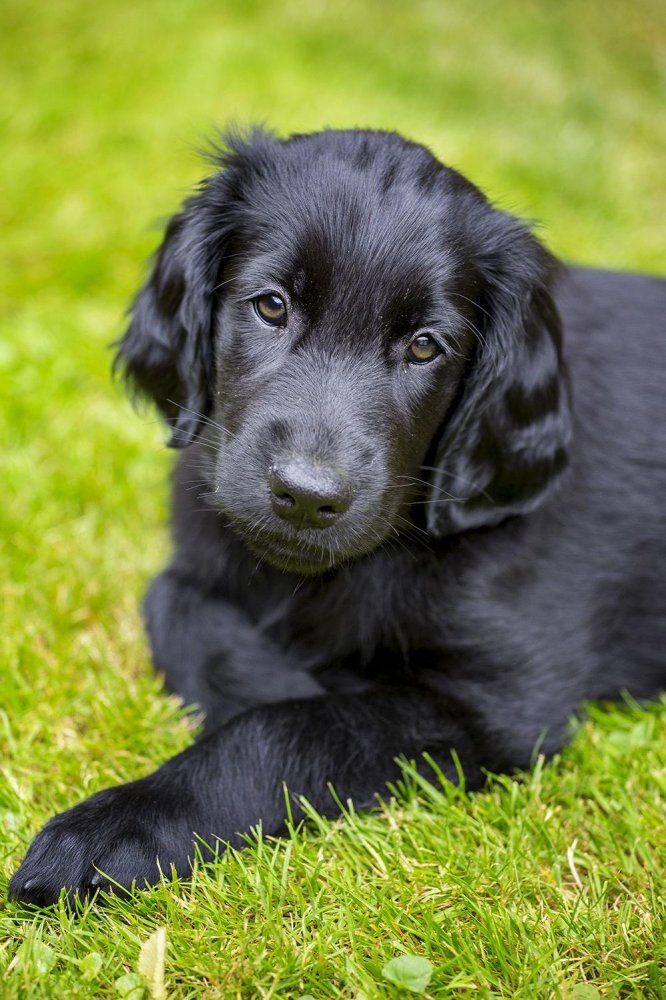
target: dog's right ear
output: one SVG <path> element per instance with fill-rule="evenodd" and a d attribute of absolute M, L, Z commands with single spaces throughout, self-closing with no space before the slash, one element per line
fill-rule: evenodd
<path fill-rule="evenodd" d="M 211 405 L 212 365 L 212 328 L 215 299 L 230 227 L 225 221 L 219 190 L 213 192 L 212 183 L 208 181 L 197 195 L 188 200 L 180 213 L 169 221 L 163 241 L 156 254 L 151 274 L 131 307 L 131 323 L 124 337 L 118 342 L 114 370 L 120 369 L 132 389 L 151 398 L 172 430 L 170 447 L 184 447 L 193 440 Z M 223 179 L 218 174 L 218 186 Z"/>

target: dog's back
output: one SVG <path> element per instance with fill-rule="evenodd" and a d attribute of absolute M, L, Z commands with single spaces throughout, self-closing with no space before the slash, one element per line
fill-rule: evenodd
<path fill-rule="evenodd" d="M 562 320 L 573 395 L 574 435 L 571 476 L 565 486 L 566 502 L 555 507 L 561 523 L 561 560 L 570 559 L 586 579 L 590 637 L 598 655 L 594 697 L 613 694 L 631 680 L 631 691 L 637 696 L 653 694 L 666 673 L 666 420 L 666 280 L 599 270 L 575 268 L 568 272 L 555 296 Z"/>

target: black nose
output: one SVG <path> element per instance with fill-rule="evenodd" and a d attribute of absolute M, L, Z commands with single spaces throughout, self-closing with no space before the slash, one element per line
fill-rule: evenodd
<path fill-rule="evenodd" d="M 349 508 L 351 501 L 351 491 L 345 478 L 327 466 L 313 464 L 301 459 L 291 459 L 271 467 L 269 482 L 273 509 L 278 516 L 299 528 L 324 528 L 330 526 Z"/>

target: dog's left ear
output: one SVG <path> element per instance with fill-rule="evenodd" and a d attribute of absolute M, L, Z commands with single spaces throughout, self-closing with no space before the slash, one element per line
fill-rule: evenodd
<path fill-rule="evenodd" d="M 170 447 L 184 447 L 192 441 L 211 404 L 212 361 L 212 326 L 216 290 L 229 233 L 225 220 L 223 193 L 224 179 L 219 177 L 203 184 L 199 193 L 187 201 L 180 212 L 169 221 L 163 241 L 156 254 L 151 274 L 136 298 L 131 311 L 131 323 L 125 335 L 118 343 L 114 368 L 120 368 L 131 388 L 153 400 L 172 431 Z"/>
<path fill-rule="evenodd" d="M 428 529 L 436 537 L 499 523 L 509 516 L 528 513 L 538 507 L 553 491 L 566 467 L 571 436 L 571 420 L 567 374 L 562 355 L 560 319 L 550 290 L 560 266 L 519 221 L 484 205 L 483 220 L 475 229 L 482 236 L 476 242 L 475 264 L 479 287 L 475 323 L 480 334 L 473 361 L 457 404 L 446 421 L 434 452 L 431 502 L 428 506 Z"/>

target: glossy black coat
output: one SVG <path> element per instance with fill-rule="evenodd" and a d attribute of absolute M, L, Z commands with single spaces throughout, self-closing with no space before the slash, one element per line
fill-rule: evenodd
<path fill-rule="evenodd" d="M 182 453 L 174 475 L 173 561 L 150 587 L 144 611 L 154 659 L 169 688 L 206 711 L 206 732 L 196 744 L 139 782 L 106 790 L 51 821 L 33 843 L 9 890 L 23 900 L 48 904 L 63 886 L 81 894 L 105 882 L 98 868 L 123 885 L 156 880 L 159 865 L 187 873 L 194 836 L 239 844 L 239 835 L 261 821 L 265 833 L 278 834 L 285 824 L 283 782 L 326 814 L 336 810 L 326 783 L 362 808 L 397 775 L 396 754 L 418 759 L 427 750 L 454 781 L 453 748 L 472 788 L 482 786 L 484 769 L 528 767 L 536 747 L 549 754 L 561 747 L 572 715 L 583 699 L 654 696 L 666 683 L 666 331 L 666 281 L 559 266 L 521 223 L 492 207 L 474 186 L 419 147 L 389 133 L 328 132 L 281 142 L 259 131 L 220 154 L 216 171 L 171 222 L 119 350 L 119 362 L 131 383 L 158 404 Z M 288 467 L 314 496 L 335 489 L 345 502 L 333 518 L 283 517 L 276 508 L 275 471 Z M 251 301 L 278 292 L 288 306 L 288 323 L 278 328 L 264 323 Z M 438 342 L 440 354 L 429 364 L 410 364 L 407 345 L 422 330 Z"/>

